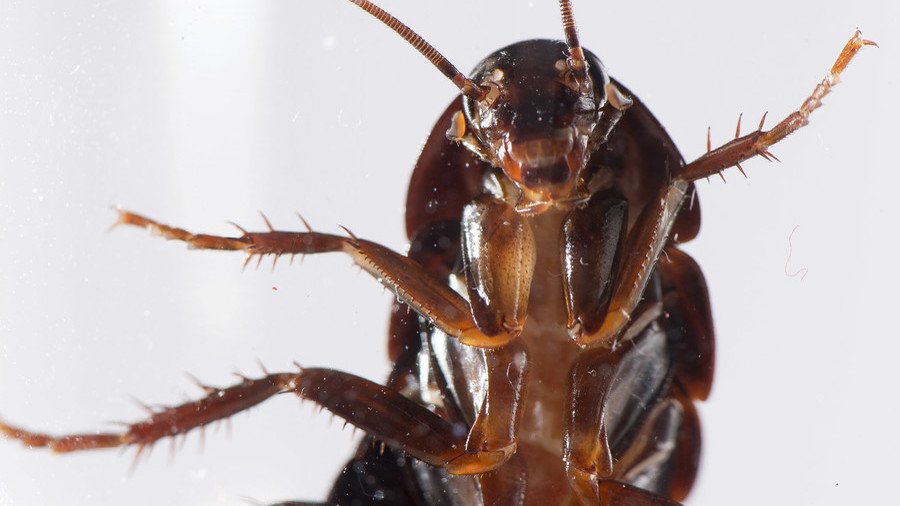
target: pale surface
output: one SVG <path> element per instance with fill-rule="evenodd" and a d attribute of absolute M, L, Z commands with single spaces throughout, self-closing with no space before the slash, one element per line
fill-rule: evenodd
<path fill-rule="evenodd" d="M 379 381 L 389 370 L 383 349 L 390 296 L 338 254 L 240 273 L 241 254 L 193 252 L 132 229 L 106 234 L 116 204 L 195 230 L 230 234 L 225 219 L 259 228 L 263 209 L 278 227 L 299 227 L 298 210 L 318 229 L 332 233 L 338 224 L 396 249 L 404 248 L 402 217 L 406 182 L 426 132 L 455 93 L 451 85 L 384 27 L 343 1 L 67 2 L 4 0 L 0 13 L 0 415 L 16 423 L 55 432 L 111 427 L 103 422 L 141 417 L 127 396 L 171 404 L 199 393 L 182 374 L 186 370 L 213 384 L 227 384 L 232 368 L 257 372 L 256 357 L 276 371 L 292 363 L 336 367 Z M 706 127 L 712 124 L 714 143 L 729 139 L 740 111 L 751 128 L 766 109 L 774 120 L 794 109 L 826 71 L 856 25 L 883 46 L 861 53 L 808 127 L 773 149 L 784 163 L 749 162 L 749 182 L 732 169 L 727 183 L 700 184 L 705 220 L 700 238 L 689 246 L 708 277 L 719 338 L 718 370 L 713 396 L 702 408 L 705 451 L 700 481 L 689 503 L 694 506 L 780 504 L 875 504 L 891 498 L 900 447 L 896 357 L 900 354 L 894 315 L 900 277 L 896 268 L 898 203 L 897 119 L 898 6 L 885 0 L 725 3 L 721 2 L 581 2 L 574 5 L 583 44 L 601 56 L 611 73 L 641 96 L 690 159 L 704 151 Z M 209 433 L 202 452 L 195 433 L 170 464 L 165 443 L 130 475 L 131 454 L 109 451 L 57 457 L 0 441 L 0 505 L 115 504 L 245 504 L 243 496 L 262 501 L 321 498 L 354 442 L 350 431 L 283 396 L 233 420 L 232 437 Z M 558 38 L 562 32 L 554 2 L 394 2 L 383 2 L 465 70 L 501 45 L 532 37 Z M 788 238 L 797 225 L 788 272 L 808 268 L 805 278 L 787 276 Z"/>

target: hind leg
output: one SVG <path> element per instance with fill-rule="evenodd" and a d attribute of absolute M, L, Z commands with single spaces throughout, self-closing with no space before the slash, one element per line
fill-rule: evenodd
<path fill-rule="evenodd" d="M 122 433 L 89 433 L 54 436 L 27 430 L 0 422 L 0 433 L 10 438 L 19 440 L 29 447 L 46 447 L 61 453 L 92 449 L 135 446 L 139 454 L 163 438 L 173 438 L 250 408 L 278 394 L 291 393 L 315 403 L 357 427 L 431 465 L 445 467 L 451 472 L 483 472 L 495 468 L 509 456 L 500 452 L 466 450 L 467 428 L 454 426 L 423 406 L 386 387 L 349 374 L 329 369 L 304 369 L 296 373 L 273 373 L 257 379 L 244 378 L 239 384 L 222 389 L 204 386 L 207 396 L 198 400 L 152 412 L 149 418 L 129 425 Z"/>

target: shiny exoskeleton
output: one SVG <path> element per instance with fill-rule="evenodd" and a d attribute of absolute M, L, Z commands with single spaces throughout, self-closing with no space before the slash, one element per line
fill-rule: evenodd
<path fill-rule="evenodd" d="M 395 367 L 384 386 L 336 370 L 304 368 L 297 372 L 273 373 L 223 389 L 208 387 L 203 399 L 158 411 L 120 433 L 52 436 L 0 424 L 6 436 L 62 452 L 133 445 L 140 451 L 158 441 L 230 416 L 280 393 L 294 393 L 334 413 L 369 434 L 335 484 L 325 504 L 546 505 L 550 504 L 671 505 L 687 496 L 697 472 L 702 438 L 694 403 L 709 395 L 714 367 L 714 332 L 705 281 L 697 264 L 677 246 L 698 234 L 700 214 L 693 183 L 758 155 L 770 159 L 769 147 L 804 125 L 857 51 L 870 43 L 855 32 L 827 76 L 800 107 L 768 131 L 760 127 L 687 164 L 658 121 L 632 92 L 606 74 L 600 59 L 580 47 L 569 1 L 560 0 L 566 41 L 532 40 L 507 46 L 486 57 L 467 78 L 410 29 L 367 0 L 351 0 L 403 36 L 460 88 L 461 96 L 446 109 L 428 139 L 412 176 L 406 208 L 410 250 L 406 256 L 364 239 L 313 232 L 245 232 L 237 238 L 195 234 L 122 210 L 118 223 L 148 228 L 199 249 L 243 250 L 252 256 L 343 252 L 397 294 L 388 346 Z"/>

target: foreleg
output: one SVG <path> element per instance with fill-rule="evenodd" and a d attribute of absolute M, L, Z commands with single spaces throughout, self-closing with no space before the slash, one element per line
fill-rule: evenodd
<path fill-rule="evenodd" d="M 598 329 L 593 332 L 581 332 L 574 335 L 576 343 L 585 347 L 615 347 L 619 342 L 627 341 L 630 336 L 625 329 L 641 330 L 651 321 L 655 320 L 662 312 L 662 305 L 651 301 L 642 301 L 660 255 L 667 242 L 674 224 L 690 187 L 690 183 L 677 179 L 662 187 L 656 198 L 648 204 L 625 239 L 625 246 L 619 259 L 607 311 Z"/>

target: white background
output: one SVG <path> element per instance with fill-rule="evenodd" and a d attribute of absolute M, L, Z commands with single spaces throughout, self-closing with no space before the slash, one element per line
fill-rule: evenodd
<path fill-rule="evenodd" d="M 232 382 L 231 369 L 257 373 L 257 357 L 272 370 L 287 370 L 292 360 L 342 369 L 379 381 L 386 375 L 385 333 L 390 295 L 337 254 L 241 273 L 242 254 L 192 251 L 130 228 L 107 233 L 117 204 L 193 230 L 232 234 L 225 220 L 259 228 L 263 209 L 278 227 L 298 228 L 298 210 L 319 230 L 334 232 L 337 224 L 402 251 L 405 186 L 424 137 L 455 91 L 451 84 L 387 29 L 345 1 L 216 1 L 141 2 L 4 0 L 0 5 L 0 417 L 51 433 L 113 428 L 105 422 L 141 418 L 129 395 L 151 403 L 176 403 L 199 394 L 182 372 L 221 386 Z M 688 247 L 708 276 L 719 338 L 716 386 L 701 410 L 705 439 L 702 471 L 689 505 L 828 504 L 881 504 L 894 498 L 899 451 L 897 291 L 898 133 L 897 73 L 900 8 L 890 1 L 580 2 L 574 6 L 583 42 L 656 113 L 689 160 L 704 152 L 706 127 L 712 125 L 714 142 L 727 140 L 741 111 L 749 128 L 768 109 L 772 122 L 796 108 L 826 71 L 856 25 L 883 47 L 863 51 L 807 128 L 773 149 L 783 163 L 748 162 L 749 181 L 732 169 L 727 182 L 701 183 L 702 235 Z M 54 456 L 0 440 L 0 505 L 115 504 L 243 504 L 245 496 L 261 501 L 321 498 L 354 443 L 352 432 L 285 395 L 232 420 L 232 435 L 208 433 L 202 452 L 195 433 L 170 463 L 165 442 L 131 474 L 131 451 Z M 528 38 L 559 38 L 562 32 L 554 1 L 410 2 L 384 0 L 383 5 L 420 32 L 463 70 L 502 45 Z M 807 268 L 805 279 L 785 274 Z M 788 267 L 789 237 L 797 226 Z"/>

